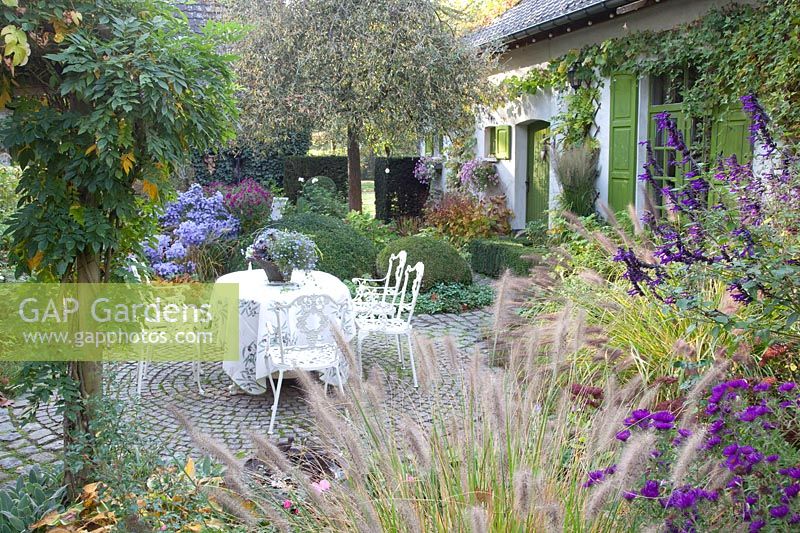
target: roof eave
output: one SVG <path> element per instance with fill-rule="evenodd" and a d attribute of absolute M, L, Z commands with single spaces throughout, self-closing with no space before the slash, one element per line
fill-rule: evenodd
<path fill-rule="evenodd" d="M 558 32 L 567 28 L 574 24 L 602 19 L 609 15 L 615 15 L 618 8 L 634 2 L 634 0 L 607 0 L 601 3 L 574 11 L 553 19 L 507 35 L 496 39 L 481 41 L 475 45 L 482 48 L 490 45 L 497 46 L 506 46 L 522 43 L 543 34 Z M 652 4 L 648 3 L 641 7 L 647 7 Z"/>

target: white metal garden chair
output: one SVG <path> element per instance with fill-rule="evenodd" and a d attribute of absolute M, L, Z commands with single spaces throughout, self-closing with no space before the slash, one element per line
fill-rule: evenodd
<path fill-rule="evenodd" d="M 149 362 L 149 359 L 144 359 L 137 362 L 136 390 L 137 396 L 141 396 Z M 204 395 L 205 393 L 201 385 L 201 368 L 200 361 L 192 361 L 192 370 L 195 381 L 197 385 L 199 394 Z M 140 274 L 135 265 L 130 267 L 133 277 L 139 282 L 149 284 L 151 283 L 149 276 Z M 148 345 L 148 356 L 150 355 L 153 345 Z M 198 343 L 197 347 L 198 355 L 198 360 L 201 347 Z"/>
<path fill-rule="evenodd" d="M 405 266 L 408 255 L 404 249 L 395 254 L 390 255 L 386 275 L 379 279 L 361 278 L 356 278 L 352 280 L 356 287 L 356 293 L 353 300 L 355 315 L 392 315 L 399 295 Z"/>
<path fill-rule="evenodd" d="M 379 333 L 395 336 L 399 362 L 404 367 L 403 351 L 401 345 L 400 336 L 406 337 L 414 387 L 418 386 L 412 339 L 412 320 L 424 273 L 424 265 L 421 261 L 412 266 L 407 266 L 404 271 L 402 285 L 392 313 L 387 315 L 382 313 L 357 315 L 355 320 L 357 331 L 357 350 L 360 367 L 363 340 L 373 333 Z M 412 273 L 414 277 L 410 289 L 410 301 L 408 297 L 409 281 Z"/>
<path fill-rule="evenodd" d="M 268 433 L 272 435 L 285 371 L 315 371 L 322 372 L 333 368 L 341 391 L 345 393 L 340 368 L 343 357 L 334 337 L 332 319 L 342 322 L 348 309 L 348 304 L 335 302 L 329 295 L 303 295 L 286 304 L 278 304 L 273 307 L 275 318 L 268 355 L 273 372 L 268 376 L 274 397 Z M 277 385 L 273 377 L 274 372 L 278 372 Z"/>

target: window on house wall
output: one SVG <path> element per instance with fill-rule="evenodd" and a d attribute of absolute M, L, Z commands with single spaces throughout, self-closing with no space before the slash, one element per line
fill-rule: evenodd
<path fill-rule="evenodd" d="M 679 163 L 682 157 L 674 148 L 667 146 L 668 136 L 667 132 L 658 130 L 656 116 L 667 111 L 675 121 L 695 159 L 699 161 L 706 159 L 711 132 L 709 126 L 701 120 L 689 116 L 683 105 L 683 93 L 695 83 L 696 77 L 691 71 L 686 71 L 651 77 L 651 92 L 650 97 L 648 135 L 656 161 L 661 170 L 660 176 L 654 176 L 659 184 L 658 190 L 652 191 L 657 205 L 663 207 L 662 188 L 683 186 L 685 172 L 689 169 Z"/>
<path fill-rule="evenodd" d="M 443 144 L 443 136 L 439 135 L 429 135 L 424 138 L 424 155 L 430 157 L 437 155 L 442 155 L 444 151 Z"/>
<path fill-rule="evenodd" d="M 507 160 L 511 159 L 511 149 L 512 137 L 511 126 L 504 125 L 502 126 L 494 126 L 486 128 L 485 133 L 485 153 L 487 157 L 492 157 L 499 160 Z"/>

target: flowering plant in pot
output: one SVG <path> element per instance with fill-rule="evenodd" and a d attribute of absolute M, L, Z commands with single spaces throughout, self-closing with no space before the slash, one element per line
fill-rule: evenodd
<path fill-rule="evenodd" d="M 458 175 L 460 185 L 475 195 L 486 192 L 490 188 L 498 186 L 501 181 L 494 163 L 477 159 L 473 159 L 464 163 L 461 168 Z"/>
<path fill-rule="evenodd" d="M 246 258 L 264 269 L 270 282 L 288 282 L 294 269 L 306 271 L 314 270 L 318 259 L 318 250 L 312 239 L 300 233 L 269 228 L 259 234 L 252 245 L 248 247 L 245 254 Z"/>

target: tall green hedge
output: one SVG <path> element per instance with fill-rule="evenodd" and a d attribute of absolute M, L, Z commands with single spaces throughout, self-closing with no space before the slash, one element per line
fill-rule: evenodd
<path fill-rule="evenodd" d="M 498 277 L 508 269 L 517 274 L 522 275 L 527 274 L 532 266 L 532 261 L 523 257 L 535 254 L 535 249 L 510 239 L 475 239 L 468 244 L 468 251 L 471 256 L 471 266 L 474 271 L 492 277 Z"/>
<path fill-rule="evenodd" d="M 283 183 L 284 193 L 292 202 L 296 201 L 302 189 L 302 185 L 298 178 L 308 179 L 317 176 L 325 176 L 331 179 L 336 185 L 338 193 L 346 198 L 348 190 L 348 181 L 347 158 L 343 156 L 296 156 L 294 157 L 287 157 L 284 163 L 284 179 Z"/>
<path fill-rule="evenodd" d="M 211 152 L 201 153 L 195 152 L 191 159 L 196 181 L 202 184 L 220 182 L 228 184 L 237 183 L 248 177 L 265 184 L 270 183 L 283 185 L 285 159 L 290 156 L 301 156 L 307 153 L 311 140 L 309 131 L 287 135 L 285 140 L 273 143 L 258 143 L 224 148 Z"/>
<path fill-rule="evenodd" d="M 429 184 L 422 184 L 414 176 L 414 168 L 419 158 L 413 157 L 406 157 L 402 158 L 380 158 L 376 160 L 374 173 L 375 187 L 376 218 L 387 222 L 401 218 L 421 216 L 429 193 Z M 385 172 L 388 167 L 389 173 Z"/>

